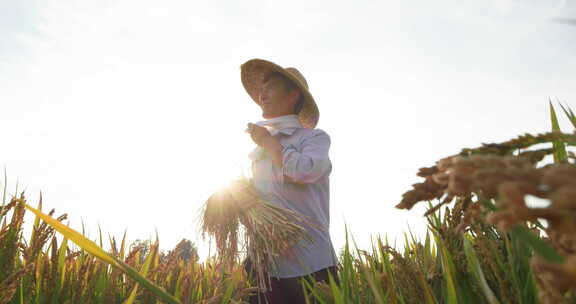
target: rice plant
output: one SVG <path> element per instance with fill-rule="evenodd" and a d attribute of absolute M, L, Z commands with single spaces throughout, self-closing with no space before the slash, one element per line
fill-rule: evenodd
<path fill-rule="evenodd" d="M 12 199 L 2 210 L 3 223 L 0 230 L 0 303 L 186 303 L 239 303 L 251 290 L 244 278 L 243 269 L 237 265 L 224 269 L 217 261 L 211 260 L 201 263 L 194 259 L 185 260 L 178 246 L 161 258 L 158 248 L 158 241 L 153 242 L 146 251 L 143 246 L 126 246 L 124 234 L 119 246 L 114 236 L 109 239 L 110 251 L 105 251 L 98 245 L 81 234 L 62 224 L 65 215 L 53 218 L 54 210 L 46 214 L 41 212 L 41 202 L 37 208 L 27 206 L 25 196 Z M 37 215 L 33 228 L 32 234 L 27 242 L 22 234 L 22 223 L 26 209 L 33 212 Z M 55 236 L 57 230 L 65 237 L 59 242 Z M 7 221 L 7 215 L 11 215 L 11 221 Z"/>

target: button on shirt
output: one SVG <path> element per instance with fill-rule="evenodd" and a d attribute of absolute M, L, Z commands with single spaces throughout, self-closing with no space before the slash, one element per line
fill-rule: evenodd
<path fill-rule="evenodd" d="M 270 203 L 300 213 L 310 220 L 311 224 L 297 223 L 306 229 L 313 242 L 305 240 L 299 241 L 276 260 L 275 266 L 271 266 L 270 275 L 279 278 L 286 278 L 306 275 L 337 264 L 337 260 L 329 232 L 329 177 L 332 167 L 328 154 L 330 145 L 330 136 L 321 129 L 295 128 L 284 128 L 275 136 L 283 147 L 282 154 L 283 167 L 280 168 L 274 164 L 271 156 L 265 150 L 259 158 L 252 161 L 253 180 L 255 187 L 263 198 Z"/>

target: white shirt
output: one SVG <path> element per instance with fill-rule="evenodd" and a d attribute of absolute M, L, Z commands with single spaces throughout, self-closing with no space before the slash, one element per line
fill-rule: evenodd
<path fill-rule="evenodd" d="M 298 212 L 313 221 L 314 225 L 304 225 L 312 239 L 312 243 L 305 240 L 298 242 L 276 261 L 276 268 L 271 268 L 270 275 L 275 277 L 286 278 L 306 275 L 337 264 L 337 260 L 331 240 L 329 230 L 330 219 L 329 214 L 329 177 L 332 167 L 328 154 L 330 143 L 330 138 L 324 130 L 292 127 L 281 129 L 275 136 L 283 147 L 282 156 L 283 168 L 277 167 L 268 153 L 263 153 L 262 157 L 252 161 L 253 180 L 256 188 L 265 200 L 278 206 Z"/>

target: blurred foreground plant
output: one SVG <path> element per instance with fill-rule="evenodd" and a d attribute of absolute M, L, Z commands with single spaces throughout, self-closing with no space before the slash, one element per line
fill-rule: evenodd
<path fill-rule="evenodd" d="M 441 201 L 426 213 L 431 214 L 442 206 L 454 202 L 452 209 L 446 212 L 450 214 L 449 225 L 434 227 L 435 234 L 454 243 L 455 247 L 462 248 L 462 242 L 474 241 L 478 245 L 477 249 L 488 253 L 506 250 L 505 259 L 486 261 L 487 264 L 504 264 L 508 262 L 524 264 L 530 263 L 530 268 L 521 266 L 512 269 L 510 280 L 505 277 L 497 278 L 499 271 L 494 272 L 498 283 L 513 286 L 509 296 L 501 294 L 508 302 L 518 298 L 522 304 L 536 291 L 519 285 L 534 280 L 539 288 L 538 293 L 541 303 L 573 303 L 576 299 L 576 167 L 573 154 L 567 151 L 566 146 L 576 146 L 576 134 L 561 134 L 554 108 L 550 103 L 552 132 L 534 136 L 527 134 L 506 142 L 495 144 L 486 144 L 474 149 L 465 149 L 459 154 L 439 160 L 434 166 L 420 169 L 418 176 L 425 178 L 425 182 L 413 184 L 413 189 L 405 193 L 397 208 L 409 209 L 419 202 L 436 199 Z M 527 196 L 549 200 L 549 206 L 535 207 L 527 203 Z M 576 128 L 576 120 L 571 110 L 562 107 L 566 115 Z M 529 150 L 533 146 L 551 142 L 552 148 Z M 553 155 L 555 163 L 539 164 L 548 155 Z M 491 224 L 498 226 L 498 230 L 492 229 Z M 486 236 L 490 236 L 490 242 L 486 244 Z M 511 254 L 510 250 L 515 250 L 517 255 Z M 470 243 L 467 251 L 472 253 Z M 491 266 L 494 271 L 498 268 Z M 479 246 L 489 247 L 484 249 Z"/>

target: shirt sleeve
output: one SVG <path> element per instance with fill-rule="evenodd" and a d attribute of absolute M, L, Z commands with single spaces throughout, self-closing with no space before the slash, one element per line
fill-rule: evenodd
<path fill-rule="evenodd" d="M 283 174 L 292 181 L 298 183 L 314 183 L 326 174 L 330 172 L 332 167 L 328 153 L 330 146 L 330 138 L 328 134 L 321 130 L 317 129 L 304 139 L 299 149 L 291 144 L 284 146 L 282 153 L 283 159 Z"/>

